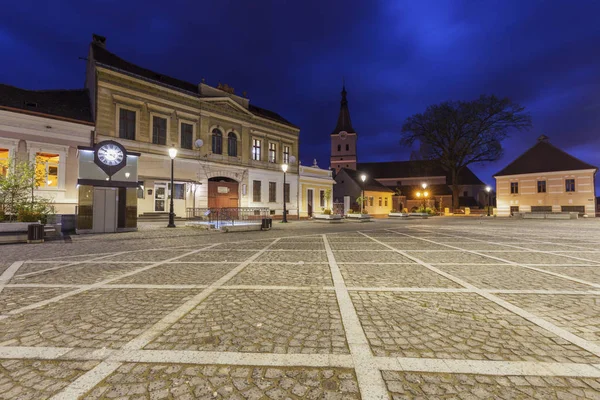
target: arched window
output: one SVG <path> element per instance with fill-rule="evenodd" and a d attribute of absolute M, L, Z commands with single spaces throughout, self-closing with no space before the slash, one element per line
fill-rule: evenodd
<path fill-rule="evenodd" d="M 231 131 L 228 135 L 228 155 L 233 157 L 237 157 L 237 137 L 235 133 Z"/>
<path fill-rule="evenodd" d="M 222 133 L 219 129 L 215 128 L 212 132 L 212 153 L 217 154 L 222 154 Z"/>
<path fill-rule="evenodd" d="M 341 151 L 341 145 L 338 144 L 337 147 L 337 151 Z"/>

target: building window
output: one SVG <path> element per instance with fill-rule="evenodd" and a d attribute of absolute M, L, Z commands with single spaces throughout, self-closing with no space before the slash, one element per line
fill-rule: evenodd
<path fill-rule="evenodd" d="M 256 161 L 260 161 L 261 159 L 261 141 L 258 139 L 253 139 L 252 154 L 252 159 Z"/>
<path fill-rule="evenodd" d="M 338 144 L 337 146 L 337 150 L 338 152 L 341 151 L 341 145 Z"/>
<path fill-rule="evenodd" d="M 382 197 L 379 197 L 378 200 L 378 204 L 380 208 L 382 205 Z"/>
<path fill-rule="evenodd" d="M 228 135 L 228 156 L 235 157 L 237 157 L 237 136 L 234 132 L 230 132 Z"/>
<path fill-rule="evenodd" d="M 286 183 L 284 187 L 284 201 L 287 203 L 291 202 L 290 201 L 290 184 L 288 183 Z"/>
<path fill-rule="evenodd" d="M 276 144 L 274 143 L 269 143 L 269 162 L 274 163 L 276 163 Z"/>
<path fill-rule="evenodd" d="M 537 192 L 540 193 L 546 193 L 546 181 L 537 181 Z"/>
<path fill-rule="evenodd" d="M 575 192 L 575 179 L 566 179 L 565 182 L 565 191 L 568 192 Z"/>
<path fill-rule="evenodd" d="M 510 206 L 510 214 L 511 216 L 515 214 L 513 213 L 518 213 L 519 211 L 519 206 Z"/>
<path fill-rule="evenodd" d="M 511 182 L 510 185 L 510 190 L 511 194 L 518 194 L 518 182 Z"/>
<path fill-rule="evenodd" d="M 158 117 L 153 115 L 153 129 L 152 142 L 153 144 L 166 145 L 167 131 L 167 122 L 166 118 Z"/>
<path fill-rule="evenodd" d="M 173 199 L 176 200 L 184 200 L 185 198 L 185 184 L 183 183 L 175 183 L 174 186 L 175 189 L 173 193 Z M 169 183 L 168 183 L 168 189 L 170 192 L 171 188 L 171 184 Z"/>
<path fill-rule="evenodd" d="M 136 120 L 136 112 L 128 109 L 120 108 L 119 111 L 119 137 L 123 139 L 135 140 Z"/>
<path fill-rule="evenodd" d="M 288 164 L 290 163 L 290 147 L 288 146 L 284 146 L 283 149 L 283 163 Z"/>
<path fill-rule="evenodd" d="M 185 123 L 181 123 L 180 129 L 181 131 L 181 147 L 185 149 L 193 149 L 193 125 L 191 124 Z"/>
<path fill-rule="evenodd" d="M 324 190 L 320 190 L 319 193 L 319 203 L 321 208 L 325 208 L 326 207 L 325 198 L 325 192 Z"/>
<path fill-rule="evenodd" d="M 60 157 L 58 154 L 44 153 L 36 153 L 36 178 L 38 186 L 43 188 L 46 187 L 58 187 L 58 174 Z"/>
<path fill-rule="evenodd" d="M 269 182 L 269 202 L 276 202 L 276 182 Z"/>
<path fill-rule="evenodd" d="M 369 197 L 369 206 L 372 207 L 373 207 L 374 203 L 374 197 Z"/>
<path fill-rule="evenodd" d="M 0 148 L 0 176 L 7 176 L 8 174 L 9 160 L 9 150 L 7 149 Z"/>
<path fill-rule="evenodd" d="M 253 201 L 256 202 L 261 202 L 261 181 L 254 180 L 253 183 Z"/>
<path fill-rule="evenodd" d="M 219 129 L 215 128 L 212 132 L 212 153 L 215 154 L 222 154 L 222 133 Z"/>
<path fill-rule="evenodd" d="M 349 151 L 349 146 L 350 145 L 346 144 L 346 151 Z"/>
<path fill-rule="evenodd" d="M 388 199 L 389 198 L 385 197 L 385 207 L 388 207 Z"/>

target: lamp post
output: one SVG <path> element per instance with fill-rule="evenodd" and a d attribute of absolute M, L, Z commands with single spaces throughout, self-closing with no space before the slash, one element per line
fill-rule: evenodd
<path fill-rule="evenodd" d="M 283 163 L 281 167 L 283 172 L 283 216 L 282 223 L 288 223 L 287 219 L 286 200 L 286 189 L 285 191 L 286 185 L 286 173 L 288 169 L 288 164 Z"/>
<path fill-rule="evenodd" d="M 423 190 L 423 208 L 425 212 L 426 206 L 426 197 L 428 196 L 428 192 L 424 190 L 428 187 L 427 183 L 423 182 L 421 185 L 421 186 Z"/>
<path fill-rule="evenodd" d="M 170 203 L 169 222 L 167 226 L 169 228 L 175 228 L 174 217 L 174 203 L 173 199 L 174 187 L 174 160 L 177 154 L 177 149 L 172 146 L 169 150 L 169 155 L 171 159 L 171 182 L 170 199 Z"/>
<path fill-rule="evenodd" d="M 487 215 L 489 218 L 490 214 L 490 203 L 491 191 L 491 187 L 489 186 L 487 186 L 485 190 L 486 190 L 487 194 Z"/>
<path fill-rule="evenodd" d="M 365 213 L 364 212 L 364 204 L 365 200 L 364 193 L 364 184 L 366 180 L 366 176 L 365 174 L 361 174 L 360 178 L 362 182 L 362 195 L 361 210 L 361 214 Z"/>

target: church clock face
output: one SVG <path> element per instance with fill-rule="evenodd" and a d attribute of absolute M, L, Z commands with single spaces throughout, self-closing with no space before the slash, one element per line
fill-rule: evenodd
<path fill-rule="evenodd" d="M 345 131 L 341 131 L 339 135 L 342 140 L 346 140 L 347 136 L 347 132 Z"/>
<path fill-rule="evenodd" d="M 106 143 L 100 147 L 97 151 L 98 158 L 100 162 L 108 166 L 114 166 L 118 165 L 122 163 L 124 159 L 124 154 L 122 149 L 118 146 L 114 144 L 110 143 Z"/>

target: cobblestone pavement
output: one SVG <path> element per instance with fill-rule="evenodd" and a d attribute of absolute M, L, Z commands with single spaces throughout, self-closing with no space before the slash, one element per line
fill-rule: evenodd
<path fill-rule="evenodd" d="M 72 242 L 0 247 L 3 257 L 0 267 L 0 399 L 360 399 L 458 398 L 463 399 L 600 399 L 600 223 L 593 220 L 563 221 L 523 221 L 471 218 L 437 218 L 411 221 L 378 220 L 368 224 L 346 222 L 335 225 L 296 222 L 264 232 L 215 235 L 192 229 L 157 229 L 125 234 L 74 237 Z"/>

